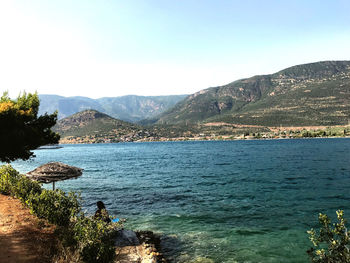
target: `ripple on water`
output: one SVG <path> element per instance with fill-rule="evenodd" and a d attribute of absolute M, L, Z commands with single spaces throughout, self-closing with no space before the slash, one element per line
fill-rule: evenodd
<path fill-rule="evenodd" d="M 13 166 L 23 172 L 27 172 L 42 164 L 53 160 L 84 168 L 83 176 L 78 179 L 59 182 L 57 186 L 65 190 L 81 191 L 84 202 L 84 209 L 91 213 L 95 210 L 97 200 L 104 200 L 111 214 L 127 219 L 126 227 L 138 229 L 149 229 L 163 234 L 163 242 L 167 256 L 177 262 L 307 262 L 307 256 L 305 252 L 310 246 L 306 232 L 310 227 L 317 227 L 317 216 L 320 211 L 335 216 L 335 210 L 341 208 L 345 209 L 345 215 L 349 214 L 350 200 L 348 193 L 350 185 L 350 139 L 334 139 L 332 140 L 312 140 L 201 142 L 146 143 L 128 144 L 84 145 L 68 145 L 61 149 L 36 151 L 36 158 L 29 162 L 14 162 Z"/>

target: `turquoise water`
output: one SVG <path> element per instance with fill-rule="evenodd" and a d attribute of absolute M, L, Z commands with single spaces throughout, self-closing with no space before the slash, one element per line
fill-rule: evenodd
<path fill-rule="evenodd" d="M 37 157 L 33 161 L 16 162 L 12 165 L 22 172 L 27 172 L 44 163 L 51 161 L 59 161 L 84 168 L 84 173 L 81 178 L 58 183 L 57 186 L 65 190 L 81 191 L 84 202 L 84 207 L 88 213 L 94 213 L 96 200 L 103 200 L 111 214 L 127 218 L 127 227 L 137 229 L 148 229 L 163 234 L 162 242 L 165 254 L 174 262 L 188 262 L 195 260 L 206 262 L 309 262 L 305 251 L 311 246 L 305 231 L 313 227 L 319 227 L 317 217 L 319 212 L 329 213 L 334 218 L 336 209 L 344 209 L 346 218 L 350 218 L 350 139 L 306 139 L 298 140 L 189 142 L 129 143 L 89 145 L 65 145 L 63 149 L 35 151 Z"/>

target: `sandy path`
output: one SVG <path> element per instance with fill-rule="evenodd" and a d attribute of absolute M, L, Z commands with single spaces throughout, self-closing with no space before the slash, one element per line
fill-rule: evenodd
<path fill-rule="evenodd" d="M 30 214 L 29 210 L 22 205 L 19 200 L 0 194 L 0 263 L 23 263 L 50 262 L 55 243 L 55 239 L 53 233 L 54 227 L 42 221 Z"/>

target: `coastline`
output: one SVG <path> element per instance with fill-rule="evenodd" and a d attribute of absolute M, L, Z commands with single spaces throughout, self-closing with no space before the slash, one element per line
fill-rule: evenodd
<path fill-rule="evenodd" d="M 222 123 L 208 123 L 201 126 L 206 127 L 210 130 L 203 129 L 195 130 L 187 129 L 175 134 L 171 127 L 163 129 L 159 132 L 151 133 L 146 133 L 142 130 L 135 133 L 130 133 L 126 135 L 108 134 L 99 134 L 69 135 L 65 136 L 60 139 L 58 147 L 63 144 L 82 144 L 105 143 L 138 142 L 154 142 L 177 141 L 223 141 L 246 140 L 259 140 L 282 139 L 322 138 L 350 138 L 350 125 L 318 126 L 313 126 L 267 127 L 252 125 L 246 125 Z"/>
<path fill-rule="evenodd" d="M 19 262 L 26 263 L 34 263 L 38 262 L 47 263 L 56 262 L 59 241 L 55 233 L 56 226 L 38 218 L 30 213 L 29 208 L 25 207 L 18 199 L 8 195 L 0 194 L 0 262 L 15 263 Z M 116 254 L 115 263 L 136 263 L 140 262 L 147 263 L 162 263 L 167 262 L 161 252 L 160 241 L 160 237 L 151 231 L 136 231 L 137 238 L 139 239 L 139 244 L 124 246 L 116 246 Z"/>
<path fill-rule="evenodd" d="M 260 138 L 236 138 L 232 139 L 228 138 L 207 138 L 209 139 L 201 138 L 170 138 L 158 140 L 139 140 L 135 141 L 107 142 L 78 142 L 66 141 L 64 140 L 59 142 L 60 147 L 55 147 L 49 149 L 58 149 L 63 147 L 60 145 L 88 144 L 104 144 L 127 143 L 140 143 L 147 142 L 151 143 L 152 142 L 175 142 L 198 141 L 247 141 L 260 140 L 264 141 L 275 140 L 296 140 L 301 139 L 299 140 L 310 139 L 339 139 L 343 138 L 346 139 L 350 138 L 350 136 L 329 136 L 325 137 L 282 137 Z"/>
<path fill-rule="evenodd" d="M 253 141 L 241 142 L 197 142 L 127 144 L 67 146 L 55 152 L 38 152 L 38 162 L 44 162 L 49 158 L 63 158 L 88 169 L 89 173 L 83 180 L 74 180 L 75 190 L 84 187 L 89 180 L 92 184 L 89 188 L 84 188 L 91 201 L 91 209 L 97 196 L 105 201 L 112 213 L 134 220 L 129 226 L 130 229 L 151 229 L 169 236 L 174 232 L 183 243 L 174 243 L 180 249 L 184 243 L 184 251 L 198 239 L 205 241 L 205 237 L 216 237 L 224 245 L 229 243 L 234 250 L 236 245 L 244 250 L 251 245 L 242 244 L 238 245 L 237 241 L 253 236 L 259 242 L 266 237 L 274 244 L 279 244 L 268 232 L 263 235 L 253 227 L 261 222 L 262 229 L 269 229 L 265 223 L 270 221 L 268 214 L 275 211 L 276 204 L 284 208 L 279 215 L 289 215 L 283 219 L 291 218 L 278 228 L 279 233 L 300 233 L 293 229 L 293 222 L 305 223 L 304 216 L 316 213 L 310 208 L 318 199 L 318 194 L 310 193 L 310 185 L 314 186 L 314 181 L 307 178 L 319 178 L 318 182 L 323 184 L 319 187 L 326 190 L 333 186 L 335 193 L 345 183 L 337 184 L 337 178 L 342 180 L 349 169 L 346 159 L 349 142 L 348 138 L 331 140 L 310 140 L 257 142 Z M 175 258 L 184 259 L 169 249 L 169 241 L 163 238 L 164 252 L 170 259 Z M 255 211 L 249 207 L 266 207 L 266 221 L 259 217 L 255 222 Z M 206 200 L 207 196 L 213 207 L 194 207 L 189 201 L 196 200 Z M 299 200 L 304 213 L 293 214 L 289 207 L 295 207 L 296 203 L 291 204 L 288 200 Z M 217 258 L 217 252 L 212 246 L 212 238 L 208 238 L 204 251 L 210 251 L 210 257 Z M 229 203 L 236 203 L 235 210 L 217 209 L 223 198 Z M 212 223 L 222 218 L 223 213 L 231 215 L 219 223 L 224 232 L 216 232 L 215 228 L 211 229 Z M 337 200 L 339 205 L 346 204 L 346 189 L 345 193 L 339 192 L 339 198 L 330 200 L 328 208 Z M 302 243 L 302 234 L 297 234 L 291 240 L 296 244 Z M 179 178 L 185 178 L 178 191 L 173 190 Z M 251 216 L 252 224 L 247 227 L 245 215 Z M 199 185 L 193 192 L 185 192 L 191 185 Z M 194 218 L 185 216 L 193 212 L 202 217 Z M 278 252 L 273 245 L 269 247 L 271 254 Z M 229 254 L 231 249 L 223 246 L 219 248 Z M 138 162 L 137 169 L 130 170 L 131 164 Z M 198 251 L 203 251 L 204 246 L 196 244 Z M 275 197 L 279 199 L 273 198 L 265 205 L 266 197 Z M 233 226 L 228 223 L 232 220 L 238 220 Z M 259 214 L 265 216 L 265 209 L 261 209 Z M 236 196 L 229 196 L 233 188 Z M 160 187 L 157 183 L 170 182 Z M 191 204 L 183 210 L 185 202 Z M 246 256 L 257 260 L 261 257 Z M 168 210 L 169 202 L 174 209 Z M 304 253 L 298 246 L 299 255 Z M 96 189 L 101 190 L 95 195 L 93 194 Z M 241 219 L 236 219 L 236 215 L 242 215 Z M 223 190 L 225 183 L 230 186 Z M 285 249 L 285 254 L 293 252 Z M 128 187 L 134 184 L 141 187 Z M 193 256 L 190 251 L 185 251 L 189 255 Z M 110 179 L 106 182 L 102 176 Z M 329 192 L 320 192 L 322 196 Z M 100 166 L 95 171 L 96 163 Z M 164 210 L 169 216 L 164 217 Z M 328 201 L 321 199 L 322 204 Z M 340 147 L 332 148 L 333 144 Z M 120 159 L 122 154 L 126 159 Z M 253 191 L 258 188 L 263 191 Z M 246 196 L 247 188 L 250 194 Z M 187 236 L 187 231 L 193 233 Z M 170 163 L 175 164 L 171 169 Z M 107 171 L 102 167 L 109 167 Z M 214 194 L 208 196 L 209 191 Z M 232 240 L 232 244 L 225 241 Z M 178 230 L 187 230 L 182 233 Z M 193 156 L 199 157 L 193 160 Z M 143 171 L 147 171 L 146 177 Z M 278 217 L 274 224 L 278 223 Z M 249 205 L 247 210 L 245 204 Z M 163 167 L 161 171 L 158 167 Z"/>

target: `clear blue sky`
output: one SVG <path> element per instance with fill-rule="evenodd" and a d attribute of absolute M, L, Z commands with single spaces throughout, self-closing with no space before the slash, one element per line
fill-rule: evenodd
<path fill-rule="evenodd" d="M 255 75 L 271 73 L 293 65 L 324 60 L 350 60 L 350 1 L 330 0 L 319 1 L 309 0 L 272 1 L 168 0 L 139 0 L 91 1 L 55 0 L 5 1 L 0 2 L 0 30 L 1 34 L 0 49 L 0 91 L 9 90 L 12 96 L 16 96 L 20 90 L 36 91 L 40 94 L 57 94 L 65 96 L 81 95 L 95 98 L 100 97 L 134 94 L 139 95 L 159 95 L 192 93 L 213 86 L 223 85 L 238 79 Z"/>

